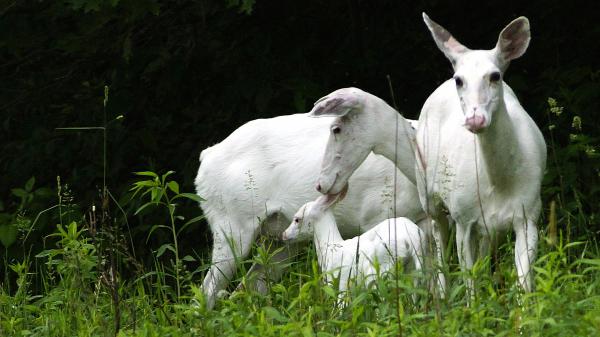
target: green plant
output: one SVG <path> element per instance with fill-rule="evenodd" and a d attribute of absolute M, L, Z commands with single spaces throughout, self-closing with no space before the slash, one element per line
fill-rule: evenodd
<path fill-rule="evenodd" d="M 176 201 L 184 199 L 188 199 L 200 203 L 203 199 L 197 195 L 192 193 L 180 193 L 179 184 L 174 180 L 166 179 L 175 172 L 169 171 L 161 176 L 153 172 L 147 171 L 134 173 L 139 177 L 151 178 L 136 181 L 130 190 L 134 192 L 133 198 L 140 193 L 140 198 L 147 196 L 149 200 L 135 211 L 135 215 L 141 212 L 149 206 L 163 206 L 168 212 L 170 226 L 160 225 L 153 225 L 148 234 L 148 239 L 156 229 L 165 229 L 170 231 L 172 236 L 172 242 L 161 245 L 156 252 L 156 258 L 160 258 L 167 250 L 171 251 L 174 255 L 175 260 L 173 266 L 175 274 L 174 276 L 176 285 L 176 301 L 179 302 L 181 298 L 181 280 L 180 275 L 182 259 L 180 259 L 179 242 L 178 236 L 186 227 L 193 223 L 203 219 L 203 216 L 198 216 L 187 221 L 180 226 L 176 224 L 177 220 L 184 220 L 183 217 L 176 215 L 177 205 Z M 184 259 L 188 259 L 187 255 Z"/>
<path fill-rule="evenodd" d="M 32 221 L 30 214 L 36 211 L 40 207 L 34 203 L 39 200 L 45 200 L 53 193 L 50 189 L 45 187 L 35 188 L 35 177 L 30 177 L 22 188 L 15 188 L 11 189 L 11 194 L 19 199 L 15 210 L 11 211 L 5 209 L 4 205 L 0 202 L 0 242 L 5 248 L 9 248 L 16 240 L 19 232 L 24 233 L 29 232 Z"/>

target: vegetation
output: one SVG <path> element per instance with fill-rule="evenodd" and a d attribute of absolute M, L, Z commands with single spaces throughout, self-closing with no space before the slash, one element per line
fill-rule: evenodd
<path fill-rule="evenodd" d="M 600 78 L 597 67 L 599 30 L 591 3 L 567 4 L 557 0 L 498 5 L 479 3 L 476 9 L 465 1 L 379 2 L 276 2 L 245 0 L 207 1 L 173 0 L 115 0 L 11 1 L 0 4 L 0 103 L 0 297 L 0 336 L 284 336 L 487 336 L 600 336 L 600 249 L 598 244 L 600 191 L 599 119 Z M 210 234 L 197 206 L 199 197 L 191 193 L 200 150 L 222 139 L 246 120 L 305 111 L 318 97 L 340 87 L 356 86 L 389 100 L 388 74 L 401 108 L 407 117 L 416 117 L 424 100 L 436 85 L 450 77 L 450 68 L 433 43 L 419 16 L 424 9 L 466 44 L 485 47 L 514 15 L 526 15 L 531 19 L 533 36 L 529 52 L 512 66 L 506 78 L 545 135 L 548 146 L 548 167 L 543 186 L 543 214 L 540 220 L 540 248 L 535 266 L 537 291 L 524 295 L 516 286 L 512 247 L 506 244 L 490 259 L 479 262 L 471 275 L 461 275 L 454 258 L 448 262 L 452 290 L 446 300 L 434 300 L 422 289 L 414 289 L 410 275 L 381 275 L 371 288 L 358 284 L 347 293 L 347 306 L 338 306 L 336 291 L 323 283 L 311 246 L 295 259 L 282 280 L 270 284 L 266 296 L 232 287 L 212 311 L 205 310 L 198 285 L 207 267 Z M 255 259 L 268 263 L 272 254 L 266 241 L 255 246 Z M 463 277 L 476 279 L 475 297 L 467 305 Z M 235 284 L 247 282 L 243 267 Z"/>
<path fill-rule="evenodd" d="M 157 249 L 154 268 L 126 279 L 121 269 L 126 257 L 117 249 L 105 249 L 102 240 L 124 240 L 114 233 L 98 233 L 93 221 L 59 223 L 53 236 L 58 239 L 56 246 L 21 262 L 9 263 L 10 273 L 17 276 L 14 288 L 7 281 L 0 290 L 0 333 L 9 336 L 203 336 L 279 336 L 283 335 L 298 336 L 471 336 L 594 336 L 600 332 L 600 249 L 594 242 L 566 242 L 561 229 L 556 242 L 547 235 L 535 267 L 537 291 L 524 295 L 516 285 L 516 277 L 510 246 L 503 246 L 492 274 L 489 258 L 477 264 L 470 276 L 476 280 L 475 295 L 468 305 L 461 273 L 453 272 L 449 298 L 441 301 L 430 298 L 426 290 L 413 288 L 409 275 L 381 275 L 370 288 L 357 284 L 346 293 L 347 306 L 339 306 L 335 289 L 323 283 L 312 248 L 300 256 L 283 279 L 270 285 L 270 291 L 266 296 L 240 289 L 219 302 L 215 310 L 204 310 L 203 296 L 193 281 L 194 272 L 188 272 L 177 257 L 175 246 Z M 168 250 L 173 263 L 159 262 L 160 255 L 167 255 Z M 36 279 L 42 290 L 34 292 Z M 413 302 L 413 294 L 420 295 L 418 302 Z M 183 261 L 193 261 L 192 257 L 183 257 Z M 398 284 L 401 296 L 395 297 Z M 238 281 L 243 283 L 247 280 L 242 276 Z M 268 263 L 268 253 L 262 259 Z"/>

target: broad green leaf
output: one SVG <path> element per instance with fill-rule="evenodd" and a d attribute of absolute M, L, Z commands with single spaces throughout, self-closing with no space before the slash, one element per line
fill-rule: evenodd
<path fill-rule="evenodd" d="M 301 334 L 302 332 L 303 337 L 313 337 L 314 335 L 314 331 L 313 333 L 312 327 L 308 326 L 306 326 L 301 329 Z"/>
<path fill-rule="evenodd" d="M 179 194 L 179 184 L 175 181 L 170 181 L 167 183 L 167 187 L 176 194 Z"/>
<path fill-rule="evenodd" d="M 288 319 L 284 316 L 275 308 L 273 307 L 267 306 L 262 308 L 268 318 L 272 319 L 278 322 L 287 322 Z"/>
<path fill-rule="evenodd" d="M 16 196 L 21 198 L 25 198 L 27 195 L 27 191 L 23 190 L 25 189 L 18 188 L 14 188 L 12 189 L 11 190 L 12 194 Z"/>
<path fill-rule="evenodd" d="M 195 262 L 196 260 L 195 258 L 189 255 L 185 255 L 187 256 L 184 256 L 181 260 L 189 262 Z"/>
<path fill-rule="evenodd" d="M 325 285 L 327 286 L 323 286 L 322 289 L 327 295 L 328 297 L 332 298 L 336 298 L 337 296 L 335 291 L 332 287 Z"/>
<path fill-rule="evenodd" d="M 180 198 L 186 198 L 195 201 L 199 203 L 202 201 L 205 201 L 205 199 L 204 199 L 198 195 L 193 193 L 182 193 L 177 195 L 172 199 L 174 200 Z"/>
<path fill-rule="evenodd" d="M 151 201 L 156 202 L 158 202 L 160 199 L 159 193 L 161 190 L 157 188 L 152 188 L 151 191 Z"/>
<path fill-rule="evenodd" d="M 174 253 L 176 252 L 172 245 L 170 243 L 164 244 L 158 248 L 156 257 L 158 258 L 162 256 L 167 249 L 173 252 Z"/>

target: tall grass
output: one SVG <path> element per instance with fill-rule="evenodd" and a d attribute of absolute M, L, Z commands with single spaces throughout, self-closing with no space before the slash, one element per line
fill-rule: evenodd
<path fill-rule="evenodd" d="M 402 303 L 402 329 L 405 336 L 596 336 L 600 334 L 600 256 L 597 248 L 586 242 L 565 242 L 561 237 L 555 246 L 541 245 L 539 258 L 535 265 L 537 290 L 525 295 L 516 285 L 516 277 L 509 245 L 502 246 L 496 267 L 492 268 L 489 258 L 478 262 L 471 275 L 475 281 L 475 294 L 469 305 L 461 275 L 452 275 L 448 300 L 440 302 L 441 309 L 434 308 L 426 290 L 414 288 L 409 275 L 380 274 L 370 286 L 359 284 L 352 286 L 346 294 L 347 306 L 338 306 L 336 289 L 323 282 L 324 276 L 319 272 L 313 249 L 309 246 L 294 262 L 282 280 L 271 283 L 269 294 L 263 295 L 247 290 L 234 290 L 229 297 L 219 300 L 214 310 L 207 310 L 200 304 L 204 302 L 200 289 L 187 279 L 180 279 L 182 291 L 179 303 L 167 267 L 157 260 L 154 270 L 136 279 L 122 280 L 119 286 L 121 325 L 115 332 L 113 297 L 108 289 L 102 285 L 102 276 L 97 263 L 100 258 L 88 230 L 71 221 L 67 226 L 59 225 L 55 234 L 60 239 L 57 247 L 43 252 L 36 257 L 44 262 L 43 267 L 32 271 L 32 261 L 10 264 L 10 270 L 17 275 L 16 289 L 10 292 L 4 284 L 0 289 L 0 334 L 6 336 L 248 336 L 397 336 L 398 318 L 395 302 L 397 284 L 401 289 L 399 299 Z M 29 278 L 34 271 L 43 278 L 44 292 L 32 295 Z M 417 302 L 413 302 L 412 293 L 422 294 Z M 236 281 L 246 282 L 243 275 Z"/>

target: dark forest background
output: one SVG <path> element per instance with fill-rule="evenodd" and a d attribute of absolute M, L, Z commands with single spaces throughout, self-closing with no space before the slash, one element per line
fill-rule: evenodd
<path fill-rule="evenodd" d="M 452 74 L 450 64 L 434 44 L 420 16 L 423 10 L 453 33 L 457 39 L 470 48 L 492 48 L 502 27 L 521 14 L 531 19 L 532 41 L 526 55 L 512 63 L 505 78 L 546 136 L 549 147 L 548 171 L 544 185 L 544 215 L 553 200 L 558 204 L 559 223 L 574 237 L 598 235 L 599 169 L 598 155 L 600 76 L 600 29 L 598 8 L 593 1 L 563 1 L 553 0 L 488 2 L 450 1 L 365 1 L 167 0 L 3 0 L 0 4 L 0 228 L 2 251 L 10 259 L 41 250 L 53 239 L 45 236 L 55 230 L 56 215 L 49 210 L 34 222 L 39 212 L 56 204 L 57 195 L 66 191 L 73 205 L 72 218 L 83 217 L 93 205 L 100 205 L 103 180 L 103 133 L 91 130 L 56 130 L 63 127 L 103 126 L 104 88 L 109 87 L 107 105 L 107 187 L 126 213 L 135 249 L 141 254 L 159 246 L 163 238 L 155 233 L 146 244 L 149 228 L 168 219 L 163 212 L 151 211 L 132 216 L 142 202 L 129 191 L 135 172 L 149 170 L 163 173 L 173 169 L 183 191 L 192 192 L 200 150 L 224 139 L 228 134 L 248 120 L 308 111 L 316 99 L 340 87 L 357 86 L 392 103 L 387 77 L 391 78 L 398 107 L 407 117 L 416 118 L 426 97 Z M 186 229 L 179 249 L 205 256 L 211 240 L 206 224 L 199 222 Z M 115 224 L 125 228 L 125 217 L 112 200 L 109 205 Z M 180 212 L 188 219 L 201 214 L 197 205 L 190 201 Z M 585 218 L 572 222 L 572 218 L 586 213 Z"/>

